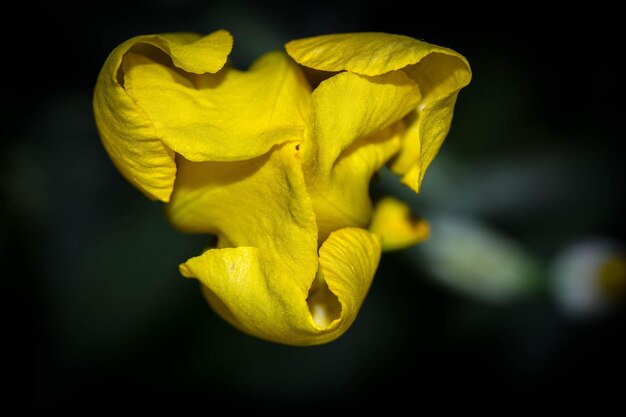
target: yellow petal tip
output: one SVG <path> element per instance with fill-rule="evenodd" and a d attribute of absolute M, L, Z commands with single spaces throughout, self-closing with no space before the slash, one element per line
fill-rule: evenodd
<path fill-rule="evenodd" d="M 379 201 L 375 207 L 370 228 L 371 232 L 380 236 L 382 240 L 382 247 L 383 251 L 390 251 L 403 249 L 421 242 L 429 238 L 430 234 L 430 228 L 428 223 L 424 220 L 413 216 L 408 206 L 404 203 L 394 198 L 387 197 Z"/>

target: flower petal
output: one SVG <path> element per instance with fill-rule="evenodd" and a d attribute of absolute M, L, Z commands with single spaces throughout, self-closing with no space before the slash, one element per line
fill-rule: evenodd
<path fill-rule="evenodd" d="M 379 201 L 375 207 L 369 231 L 382 237 L 382 247 L 384 251 L 403 249 L 428 239 L 430 232 L 428 223 L 421 219 L 413 217 L 409 207 L 404 203 L 392 197 L 386 197 Z"/>
<path fill-rule="evenodd" d="M 419 101 L 420 94 L 416 84 L 402 72 L 397 71 L 374 77 L 363 76 L 346 72 L 338 74 L 322 82 L 312 93 L 313 125 L 313 138 L 305 144 L 305 165 L 323 177 L 328 177 L 332 166 L 342 152 L 358 139 L 380 131 L 398 121 L 414 108 Z"/>
<path fill-rule="evenodd" d="M 471 78 L 471 71 L 468 63 L 464 57 L 452 50 L 434 45 L 404 36 L 381 33 L 351 33 L 347 34 L 327 35 L 291 41 L 286 46 L 287 53 L 300 65 L 322 71 L 344 71 L 373 76 L 396 70 L 402 70 L 418 83 L 423 97 L 416 108 L 414 122 L 407 132 L 402 150 L 391 166 L 393 172 L 403 176 L 402 182 L 418 192 L 426 170 L 438 151 L 449 130 L 456 98 L 459 90 L 468 84 Z"/>
<path fill-rule="evenodd" d="M 353 322 L 366 295 L 378 264 L 380 253 L 380 244 L 377 238 L 363 229 L 341 229 L 332 234 L 320 249 L 318 276 L 322 275 L 328 287 L 337 298 L 340 306 L 338 316 L 326 325 L 320 326 L 320 319 L 315 320 L 318 308 L 315 302 L 307 304 L 307 295 L 297 283 L 304 277 L 310 282 L 315 278 L 315 274 L 307 276 L 304 270 L 293 276 L 267 258 L 268 248 L 244 247 L 209 250 L 181 265 L 181 273 L 187 277 L 197 277 L 203 285 L 206 298 L 212 306 L 223 318 L 242 331 L 267 340 L 292 345 L 314 345 L 330 342 L 343 334 Z"/>
<path fill-rule="evenodd" d="M 366 227 L 370 221 L 372 206 L 369 194 L 369 184 L 372 177 L 399 149 L 401 144 L 402 123 L 399 122 L 381 131 L 358 140 L 342 153 L 333 166 L 327 181 L 323 182 L 309 181 L 316 184 L 310 188 L 319 231 L 319 242 L 324 241 L 332 231 L 346 227 Z"/>
<path fill-rule="evenodd" d="M 168 147 L 192 161 L 223 161 L 249 159 L 266 153 L 272 146 L 302 136 L 309 109 L 310 89 L 299 67 L 282 52 L 274 52 L 265 55 L 255 62 L 249 71 L 240 71 L 227 67 L 216 76 L 208 75 L 191 77 L 143 56 L 129 56 L 126 69 L 127 90 L 154 123 L 156 134 Z"/>
<path fill-rule="evenodd" d="M 365 75 L 374 76 L 401 69 L 409 65 L 415 64 L 431 53 L 439 53 L 458 57 L 461 61 L 465 59 L 454 51 L 401 35 L 372 32 L 352 33 L 324 35 L 291 41 L 285 45 L 286 51 L 298 64 L 318 70 L 338 72 L 344 70 Z"/>
<path fill-rule="evenodd" d="M 456 99 L 460 90 L 470 82 L 471 72 L 467 62 L 456 55 L 434 53 L 427 56 L 418 63 L 403 69 L 407 74 L 419 84 L 423 97 L 416 111 L 403 141 L 403 146 L 397 158 L 393 161 L 391 168 L 396 174 L 403 175 L 402 182 L 418 193 L 426 170 L 436 155 L 450 128 Z"/>
<path fill-rule="evenodd" d="M 397 71 L 374 77 L 363 76 L 346 72 L 338 74 L 322 82 L 312 93 L 313 125 L 302 148 L 305 175 L 320 230 L 319 238 L 321 243 L 334 230 L 345 227 L 366 227 L 370 219 L 371 205 L 368 194 L 369 181 L 372 175 L 398 151 L 400 142 L 397 132 L 397 125 L 402 118 L 415 107 L 420 98 L 419 90 L 414 82 L 402 72 Z"/>
<path fill-rule="evenodd" d="M 233 39 L 229 32 L 222 29 L 204 37 L 199 37 L 194 34 L 184 33 L 166 34 L 157 36 L 152 40 L 146 40 L 142 43 L 150 44 L 157 47 L 167 54 L 172 59 L 174 66 L 187 72 L 196 74 L 215 73 L 224 67 L 226 60 L 232 49 L 233 43 Z"/>
<path fill-rule="evenodd" d="M 380 252 L 378 239 L 364 230 L 348 229 L 330 237 L 320 250 L 319 261 L 322 266 L 318 272 L 317 228 L 310 199 L 305 186 L 298 153 L 294 144 L 285 144 L 269 153 L 247 161 L 223 162 L 189 162 L 180 157 L 176 187 L 166 211 L 175 227 L 188 231 L 218 234 L 218 249 L 211 249 L 181 265 L 181 273 L 188 277 L 198 277 L 205 287 L 205 296 L 216 311 L 228 321 L 245 332 L 276 342 L 297 345 L 320 344 L 336 338 L 346 330 L 356 314 L 374 274 Z M 335 257 L 346 255 L 340 263 Z"/>
<path fill-rule="evenodd" d="M 325 343 L 338 337 L 346 331 L 353 322 L 369 289 L 380 259 L 381 251 L 381 245 L 378 237 L 362 229 L 354 228 L 345 228 L 332 233 L 320 248 L 319 266 L 330 291 L 336 295 L 341 307 L 341 318 L 336 322 L 337 326 L 332 333 L 324 335 Z"/>
<path fill-rule="evenodd" d="M 152 122 L 125 90 L 125 75 L 122 68 L 126 55 L 131 51 L 136 54 L 158 55 L 163 59 L 166 53 L 175 65 L 184 70 L 197 73 L 216 72 L 223 67 L 232 47 L 232 38 L 227 31 L 218 31 L 204 37 L 193 34 L 172 34 L 139 36 L 125 42 L 116 48 L 108 57 L 100 73 L 95 87 L 93 104 L 95 120 L 104 146 L 117 168 L 126 179 L 152 199 L 168 201 L 172 190 L 176 171 L 174 160 L 174 153 L 157 138 Z"/>
<path fill-rule="evenodd" d="M 168 216 L 174 226 L 188 232 L 213 233 L 218 236 L 218 249 L 210 250 L 187 263 L 215 297 L 228 307 L 228 311 L 236 310 L 238 326 L 254 334 L 259 333 L 257 319 L 269 327 L 263 331 L 271 333 L 272 319 L 283 313 L 299 319 L 306 318 L 306 323 L 290 323 L 297 328 L 310 328 L 308 309 L 305 300 L 317 271 L 317 227 L 294 144 L 285 144 L 260 157 L 244 161 L 224 162 L 190 162 L 181 157 L 177 161 L 179 170 L 172 199 L 166 207 Z M 210 302 L 218 312 L 228 318 L 220 308 L 220 302 Z M 286 331 L 277 324 L 276 332 Z M 191 274 L 180 269 L 186 277 Z"/>
<path fill-rule="evenodd" d="M 305 259 L 297 255 L 292 259 L 281 254 L 293 250 L 306 255 L 308 248 L 317 249 L 317 230 L 309 196 L 306 189 L 295 144 L 285 144 L 260 157 L 244 161 L 222 162 L 190 162 L 181 157 L 177 159 L 179 169 L 173 194 L 170 203 L 165 207 L 168 218 L 175 227 L 183 231 L 197 233 L 212 233 L 218 236 L 220 247 L 272 245 L 276 263 L 291 262 L 295 271 L 304 266 L 317 256 Z M 314 274 L 315 267 L 310 272 Z"/>

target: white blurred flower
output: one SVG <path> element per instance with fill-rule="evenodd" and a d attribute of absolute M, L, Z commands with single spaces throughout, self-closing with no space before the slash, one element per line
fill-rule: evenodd
<path fill-rule="evenodd" d="M 554 261 L 551 270 L 551 290 L 563 312 L 573 317 L 591 317 L 605 313 L 626 300 L 626 252 L 621 244 L 605 239 L 591 239 L 572 244 L 565 248 Z"/>

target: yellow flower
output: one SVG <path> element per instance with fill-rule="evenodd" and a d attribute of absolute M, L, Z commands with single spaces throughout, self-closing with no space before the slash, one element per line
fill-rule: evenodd
<path fill-rule="evenodd" d="M 388 162 L 406 185 L 418 191 L 425 172 L 449 130 L 457 92 L 470 81 L 471 73 L 466 60 L 456 52 L 403 36 L 378 33 L 328 35 L 288 42 L 285 52 L 271 52 L 261 57 L 245 72 L 227 65 L 233 38 L 224 30 L 203 37 L 192 34 L 141 35 L 122 44 L 111 53 L 99 76 L 94 95 L 94 114 L 103 144 L 122 175 L 150 198 L 167 203 L 167 215 L 173 225 L 184 232 L 217 234 L 217 246 L 179 266 L 182 275 L 199 279 L 207 301 L 223 318 L 242 331 L 272 341 L 295 345 L 312 345 L 331 341 L 345 332 L 356 317 L 378 265 L 381 249 L 398 249 L 427 238 L 427 223 L 410 218 L 407 206 L 387 198 L 374 210 L 367 191 L 372 175 Z"/>

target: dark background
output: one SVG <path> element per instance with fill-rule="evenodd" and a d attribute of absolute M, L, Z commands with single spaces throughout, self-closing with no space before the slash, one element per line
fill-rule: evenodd
<path fill-rule="evenodd" d="M 13 16 L 25 32 L 7 34 L 3 64 L 1 212 L 0 251 L 4 260 L 6 366 L 10 383 L 18 392 L 30 394 L 35 405 L 74 404 L 80 399 L 106 406 L 127 399 L 150 407 L 186 398 L 236 407 L 286 405 L 331 408 L 357 400 L 415 402 L 432 391 L 450 397 L 478 390 L 482 399 L 513 386 L 512 394 L 524 389 L 612 387 L 609 376 L 624 376 L 623 307 L 599 318 L 572 319 L 562 314 L 548 292 L 540 290 L 507 303 L 489 303 L 449 289 L 410 262 L 405 252 L 385 254 L 369 295 L 353 328 L 330 345 L 306 348 L 279 346 L 243 335 L 218 318 L 204 302 L 196 283 L 178 276 L 177 264 L 200 252 L 207 237 L 181 235 L 168 227 L 161 204 L 149 202 L 119 176 L 100 143 L 91 114 L 91 96 L 97 73 L 110 51 L 124 40 L 139 34 L 181 31 L 207 33 L 224 27 L 236 38 L 232 59 L 242 69 L 263 52 L 280 48 L 288 40 L 318 34 L 357 31 L 383 31 L 411 36 L 457 50 L 467 57 L 475 74 L 471 85 L 460 94 L 451 133 L 438 157 L 461 170 L 471 179 L 439 190 L 437 195 L 464 192 L 465 199 L 444 198 L 429 206 L 427 191 L 414 204 L 477 218 L 520 243 L 545 267 L 568 243 L 594 235 L 624 241 L 624 179 L 621 88 L 622 70 L 616 61 L 619 26 L 616 13 L 597 4 L 593 9 L 562 11 L 552 16 L 535 4 L 510 4 L 503 10 L 418 5 L 413 12 L 398 3 L 349 1 L 293 3 L 287 8 L 280 3 L 165 1 L 107 1 L 80 7 L 27 4 Z"/>

